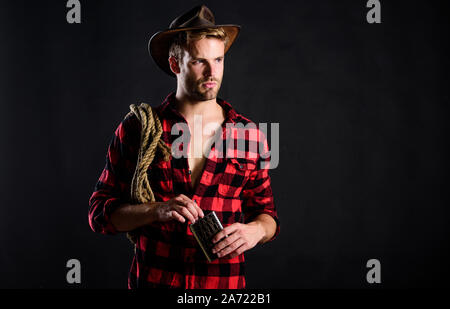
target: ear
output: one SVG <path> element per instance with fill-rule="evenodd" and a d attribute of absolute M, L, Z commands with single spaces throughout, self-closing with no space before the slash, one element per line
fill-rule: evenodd
<path fill-rule="evenodd" d="M 178 61 L 174 56 L 170 56 L 168 60 L 169 61 L 169 65 L 171 70 L 174 74 L 179 74 L 180 72 L 180 67 Z"/>

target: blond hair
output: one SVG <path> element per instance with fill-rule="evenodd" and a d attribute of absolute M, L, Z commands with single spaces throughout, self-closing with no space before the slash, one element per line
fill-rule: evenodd
<path fill-rule="evenodd" d="M 183 54 L 185 49 L 189 50 L 190 45 L 193 41 L 197 41 L 206 38 L 216 38 L 222 40 L 225 44 L 227 46 L 229 39 L 224 29 L 220 27 L 221 28 L 208 28 L 191 30 L 183 31 L 177 34 L 174 39 L 169 50 L 169 57 L 174 56 L 181 64 L 182 62 Z"/>

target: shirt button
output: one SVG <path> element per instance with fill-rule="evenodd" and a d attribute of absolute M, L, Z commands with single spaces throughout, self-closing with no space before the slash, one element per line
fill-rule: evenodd
<path fill-rule="evenodd" d="M 190 170 L 187 172 L 190 174 L 192 174 L 192 171 Z"/>
<path fill-rule="evenodd" d="M 243 169 L 245 167 L 241 164 L 239 165 L 240 169 Z"/>

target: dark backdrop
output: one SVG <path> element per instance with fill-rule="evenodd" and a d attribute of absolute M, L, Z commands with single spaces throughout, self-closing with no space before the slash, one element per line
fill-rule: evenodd
<path fill-rule="evenodd" d="M 218 22 L 242 24 L 242 33 L 227 55 L 224 82 L 219 95 L 254 122 L 280 122 L 280 165 L 271 172 L 275 200 L 281 222 L 281 233 L 276 241 L 255 248 L 246 254 L 248 287 L 279 288 L 375 287 L 366 283 L 367 259 L 380 259 L 382 283 L 376 287 L 411 287 L 448 285 L 449 265 L 448 187 L 443 183 L 448 176 L 447 123 L 449 98 L 448 91 L 448 12 L 443 1 L 381 1 L 381 24 L 368 24 L 366 20 L 366 1 L 320 1 L 207 1 Z M 88 200 L 103 168 L 109 139 L 133 103 L 146 102 L 156 107 L 176 86 L 175 81 L 160 71 L 147 54 L 147 41 L 154 32 L 166 28 L 172 19 L 201 1 L 82 1 L 82 24 L 67 24 L 65 1 L 10 1 L 0 3 L 0 100 L 1 104 L 0 201 L 0 287 L 31 288 L 75 287 L 66 282 L 66 260 L 79 258 L 82 268 L 82 288 L 125 288 L 133 249 L 124 235 L 112 237 L 93 233 L 88 226 Z"/>

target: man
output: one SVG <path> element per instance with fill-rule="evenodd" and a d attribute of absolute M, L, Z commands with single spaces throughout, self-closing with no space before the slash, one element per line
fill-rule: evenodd
<path fill-rule="evenodd" d="M 177 158 L 173 156 L 166 162 L 158 153 L 148 169 L 148 177 L 156 202 L 137 204 L 130 203 L 130 185 L 136 165 L 140 139 L 140 123 L 135 116 L 126 117 L 119 125 L 109 146 L 106 165 L 90 199 L 89 221 L 92 230 L 105 234 L 115 234 L 119 232 L 139 231 L 135 254 L 130 271 L 128 283 L 129 288 L 155 287 L 206 288 L 245 288 L 244 263 L 244 252 L 258 244 L 273 240 L 279 232 L 279 223 L 275 207 L 267 167 L 262 169 L 263 163 L 270 160 L 259 155 L 253 156 L 246 149 L 244 157 L 220 156 L 217 151 L 211 151 L 206 155 L 202 155 L 219 129 L 228 137 L 227 124 L 248 124 L 252 122 L 235 111 L 229 103 L 217 97 L 222 82 L 224 67 L 224 56 L 236 38 L 240 28 L 235 25 L 215 25 L 213 13 L 203 5 L 193 9 L 174 20 L 168 30 L 156 33 L 150 40 L 149 49 L 154 60 L 163 71 L 177 79 L 177 91 L 169 94 L 162 104 L 156 108 L 163 130 L 161 138 L 169 147 L 174 145 L 176 136 L 171 133 L 174 126 L 185 124 L 189 138 L 187 157 Z M 215 252 L 219 259 L 208 262 L 190 230 L 189 225 L 213 210 L 225 228 L 213 238 Z M 255 141 L 246 135 L 244 141 L 247 148 Z"/>

